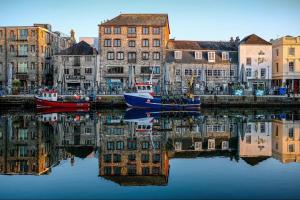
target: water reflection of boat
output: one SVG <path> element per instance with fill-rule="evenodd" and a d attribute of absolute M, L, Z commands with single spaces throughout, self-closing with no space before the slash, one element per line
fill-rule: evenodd
<path fill-rule="evenodd" d="M 61 113 L 78 112 L 88 112 L 89 110 L 89 108 L 88 107 L 84 108 L 78 108 L 74 107 L 64 108 L 50 107 L 52 108 L 38 108 L 36 109 L 37 113 L 45 114 L 52 113 Z"/>

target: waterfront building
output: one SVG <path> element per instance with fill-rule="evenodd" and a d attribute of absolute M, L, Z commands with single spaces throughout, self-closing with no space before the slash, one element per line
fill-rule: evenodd
<path fill-rule="evenodd" d="M 79 37 L 79 42 L 84 41 L 94 48 L 98 51 L 99 46 L 98 43 L 98 39 L 99 41 L 98 37 Z"/>
<path fill-rule="evenodd" d="M 52 56 L 61 50 L 70 46 L 74 41 L 74 37 L 67 37 L 61 33 L 52 31 L 50 24 L 35 24 L 32 26 L 12 26 L 0 27 L 0 87 L 7 87 L 9 93 L 11 92 L 12 82 L 16 79 L 20 81 L 21 88 L 25 89 L 25 90 L 47 85 L 53 85 L 53 63 Z"/>
<path fill-rule="evenodd" d="M 167 45 L 166 56 L 166 65 L 164 71 L 164 80 L 165 90 L 175 93 L 181 93 L 186 91 L 188 87 L 188 82 L 193 75 L 195 78 L 195 93 L 202 94 L 206 91 L 211 93 L 216 92 L 221 94 L 226 92 L 230 83 L 238 82 L 238 73 L 237 69 L 238 65 L 238 56 L 237 41 L 221 42 L 223 41 L 183 41 L 170 39 Z"/>
<path fill-rule="evenodd" d="M 62 51 L 58 54 L 54 56 L 54 87 L 58 89 L 60 93 L 85 93 L 92 92 L 92 90 L 97 90 L 97 86 L 98 70 L 99 63 L 97 55 L 97 51 L 87 43 L 85 41 L 81 41 L 80 43 L 74 44 L 70 47 Z"/>
<path fill-rule="evenodd" d="M 272 77 L 274 86 L 283 87 L 288 86 L 289 90 L 295 93 L 295 94 L 299 94 L 300 90 L 300 47 L 300 36 L 296 37 L 289 36 L 285 36 L 272 41 L 273 57 L 273 64 Z"/>
<path fill-rule="evenodd" d="M 149 80 L 151 74 L 153 71 L 153 81 L 155 85 L 155 91 L 159 93 L 162 76 L 162 69 L 164 60 L 165 48 L 169 38 L 170 31 L 169 27 L 168 14 L 122 14 L 112 19 L 104 22 L 99 25 L 99 44 L 101 67 L 101 85 L 103 90 L 111 92 L 119 92 L 133 86 L 135 82 L 139 82 Z"/>
<path fill-rule="evenodd" d="M 271 84 L 272 74 L 272 44 L 268 42 L 253 33 L 252 35 L 246 36 L 239 44 L 239 70 L 241 74 L 240 77 L 240 81 L 246 84 L 246 85 L 251 91 L 255 92 L 257 89 L 264 90 L 267 88 L 270 88 Z"/>
<path fill-rule="evenodd" d="M 298 115 L 287 115 L 287 117 L 283 119 L 276 119 L 272 121 L 272 147 L 273 157 L 283 163 L 298 162 L 300 162 L 300 139 L 299 141 L 300 135 L 300 120 Z"/>

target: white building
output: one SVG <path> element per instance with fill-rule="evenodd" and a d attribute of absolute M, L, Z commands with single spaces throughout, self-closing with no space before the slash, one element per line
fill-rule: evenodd
<path fill-rule="evenodd" d="M 241 73 L 241 79 L 244 79 L 240 82 L 246 82 L 250 89 L 254 91 L 257 89 L 264 89 L 271 86 L 272 72 L 272 44 L 268 42 L 254 34 L 253 34 L 246 37 L 240 42 L 239 47 L 239 70 Z"/>

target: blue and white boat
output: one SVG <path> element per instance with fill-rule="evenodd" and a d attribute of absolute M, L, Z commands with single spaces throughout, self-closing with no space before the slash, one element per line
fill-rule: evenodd
<path fill-rule="evenodd" d="M 125 93 L 124 94 L 124 98 L 126 103 L 128 107 L 141 108 L 145 108 L 165 110 L 192 110 L 199 109 L 200 107 L 200 98 L 195 96 L 191 94 L 183 96 L 179 96 L 171 98 L 168 96 L 155 96 L 152 87 L 152 81 L 151 79 L 145 83 L 135 83 L 134 88 L 135 86 L 135 92 Z"/>

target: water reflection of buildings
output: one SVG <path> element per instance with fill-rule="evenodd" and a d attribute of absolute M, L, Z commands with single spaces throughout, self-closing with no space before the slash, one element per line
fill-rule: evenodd
<path fill-rule="evenodd" d="M 79 122 L 70 117 L 69 116 L 69 121 L 64 119 L 65 115 L 53 113 L 36 116 L 31 114 L 21 114 L 1 117 L 0 125 L 0 174 L 20 174 L 35 175 L 48 174 L 51 170 L 52 167 L 58 165 L 60 161 L 71 157 L 77 154 L 81 155 L 85 157 L 89 154 L 82 155 L 86 147 L 93 147 L 89 149 L 95 150 L 98 141 L 95 120 L 86 116 Z M 77 128 L 81 128 L 84 132 L 79 134 L 79 138 L 76 130 Z M 65 135 L 63 126 L 68 130 Z M 84 127 L 88 128 L 95 127 L 90 130 L 84 129 Z M 80 123 L 80 127 L 78 127 L 78 123 Z M 79 148 L 77 152 L 75 148 Z"/>
<path fill-rule="evenodd" d="M 255 165 L 267 159 L 272 156 L 272 144 L 271 140 L 272 134 L 272 122 L 270 117 L 262 115 L 251 116 L 243 119 L 242 124 L 242 131 L 239 138 L 239 156 L 246 162 L 251 165 Z"/>
<path fill-rule="evenodd" d="M 168 160 L 165 139 L 166 141 L 165 135 L 156 129 L 157 125 L 156 121 L 153 117 L 145 118 L 141 118 L 134 120 L 125 120 L 119 116 L 109 115 L 102 118 L 103 125 L 101 131 L 100 142 L 101 140 L 99 156 L 99 175 L 106 179 L 111 180 L 121 185 L 166 185 L 168 181 L 169 164 Z"/>
<path fill-rule="evenodd" d="M 283 163 L 296 162 L 300 162 L 300 120 L 299 115 L 287 115 L 285 119 L 277 120 L 279 119 L 273 120 L 272 127 L 272 149 L 273 157 L 277 159 Z"/>

